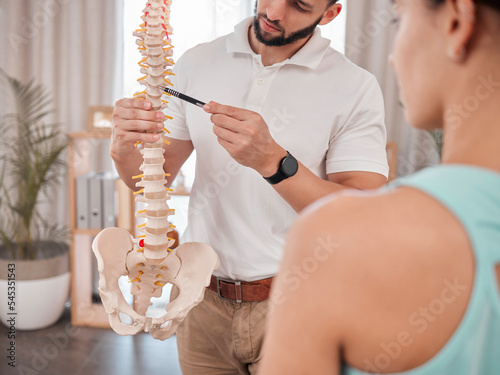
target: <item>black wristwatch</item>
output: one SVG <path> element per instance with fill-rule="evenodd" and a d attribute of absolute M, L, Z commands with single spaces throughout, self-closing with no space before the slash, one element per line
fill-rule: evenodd
<path fill-rule="evenodd" d="M 273 185 L 293 176 L 297 173 L 299 165 L 297 160 L 287 151 L 288 155 L 283 158 L 280 163 L 277 173 L 269 177 L 263 177 L 266 181 Z"/>

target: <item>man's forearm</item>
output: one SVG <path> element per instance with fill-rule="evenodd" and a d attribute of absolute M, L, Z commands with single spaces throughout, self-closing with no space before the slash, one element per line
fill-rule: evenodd
<path fill-rule="evenodd" d="M 323 197 L 335 192 L 346 189 L 351 187 L 324 180 L 316 175 L 299 162 L 299 168 L 296 175 L 285 180 L 273 186 L 276 191 L 285 199 L 296 212 L 299 212 L 310 204 Z"/>
<path fill-rule="evenodd" d="M 382 174 L 367 172 L 351 172 L 339 173 L 337 178 L 332 181 L 323 179 L 319 177 L 299 162 L 299 167 L 297 174 L 273 186 L 283 199 L 285 199 L 296 212 L 299 212 L 312 203 L 323 197 L 336 192 L 347 189 L 351 189 L 366 190 L 380 188 L 386 183 L 386 178 Z"/>
<path fill-rule="evenodd" d="M 379 188 L 386 183 L 386 178 L 382 174 L 360 171 L 356 171 L 342 172 L 328 175 L 328 180 L 319 177 L 304 165 L 298 161 L 299 166 L 296 174 L 272 186 L 291 207 L 297 212 L 299 212 L 309 205 L 322 198 L 328 195 L 342 190 L 349 189 L 367 190 Z M 283 147 L 278 147 L 265 165 L 257 171 L 262 176 L 271 176 L 277 171 L 282 159 L 287 155 L 287 151 Z"/>

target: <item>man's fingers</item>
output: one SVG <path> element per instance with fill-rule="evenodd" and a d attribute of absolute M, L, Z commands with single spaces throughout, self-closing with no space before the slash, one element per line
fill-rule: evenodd
<path fill-rule="evenodd" d="M 230 155 L 230 156 L 234 158 L 235 157 L 234 150 L 234 145 L 231 143 L 223 139 L 219 138 L 217 138 L 218 142 Z"/>
<path fill-rule="evenodd" d="M 152 106 L 151 102 L 145 100 L 128 98 L 123 99 L 119 100 L 115 103 L 115 108 L 113 114 L 113 118 L 117 118 L 129 120 L 161 121 L 165 121 L 165 115 L 160 111 L 151 111 Z"/>
<path fill-rule="evenodd" d="M 216 114 L 220 114 L 239 120 L 244 120 L 248 118 L 251 112 L 247 110 L 230 106 L 220 104 L 216 102 L 210 102 L 203 107 L 207 113 Z"/>
<path fill-rule="evenodd" d="M 219 114 L 215 114 L 211 116 L 211 122 L 215 125 L 228 129 L 232 131 L 237 132 L 241 124 L 240 120 L 237 120 L 226 115 Z"/>
<path fill-rule="evenodd" d="M 118 138 L 121 142 L 134 144 L 138 142 L 151 142 L 149 143 L 155 142 L 160 139 L 160 135 L 151 133 L 145 133 L 133 131 L 121 130 L 115 131 L 115 138 Z"/>
<path fill-rule="evenodd" d="M 143 109 L 139 109 L 131 107 L 116 107 L 112 117 L 119 118 L 127 120 L 135 120 L 154 121 L 158 122 L 160 121 L 164 121 L 165 115 L 160 111 L 147 111 Z"/>
<path fill-rule="evenodd" d="M 125 98 L 124 98 L 119 100 L 115 103 L 115 107 L 133 108 L 146 110 L 150 110 L 152 107 L 152 103 L 146 100 L 141 99 Z"/>
<path fill-rule="evenodd" d="M 122 120 L 122 122 L 121 126 L 124 130 L 129 131 L 143 132 L 144 131 L 157 131 L 163 129 L 164 125 L 163 122 L 158 121 L 158 122 L 147 121 L 139 120 Z"/>
<path fill-rule="evenodd" d="M 230 143 L 234 143 L 237 142 L 237 134 L 234 132 L 223 127 L 218 126 L 214 124 L 213 130 L 214 134 L 220 139 L 222 139 Z"/>

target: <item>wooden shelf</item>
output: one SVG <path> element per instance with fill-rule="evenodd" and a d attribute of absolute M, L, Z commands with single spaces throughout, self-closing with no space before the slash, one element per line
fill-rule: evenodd
<path fill-rule="evenodd" d="M 78 234 L 94 236 L 98 236 L 96 235 L 103 229 L 75 229 L 71 231 L 73 235 Z"/>
<path fill-rule="evenodd" d="M 106 139 L 110 138 L 111 134 L 111 129 L 107 129 L 97 130 L 97 129 L 92 131 L 86 132 L 78 132 L 72 133 L 68 136 L 73 140 L 78 139 Z"/>
<path fill-rule="evenodd" d="M 71 241 L 70 245 L 71 285 L 71 298 L 72 302 L 71 313 L 71 321 L 73 325 L 106 328 L 110 328 L 107 314 L 102 303 L 92 303 L 92 280 L 93 270 L 92 263 L 94 255 L 91 247 L 93 239 L 102 229 L 80 229 L 76 227 L 76 178 L 90 172 L 89 162 L 90 152 L 76 152 L 82 150 L 89 150 L 92 146 L 92 142 L 108 139 L 111 133 L 108 129 L 87 132 L 71 133 L 68 157 L 70 210 L 70 219 Z M 117 226 L 127 230 L 133 235 L 135 231 L 135 201 L 132 192 L 121 180 L 117 180 L 118 207 Z"/>

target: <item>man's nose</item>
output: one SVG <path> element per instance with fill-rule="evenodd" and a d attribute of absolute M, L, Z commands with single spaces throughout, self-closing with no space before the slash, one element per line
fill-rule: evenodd
<path fill-rule="evenodd" d="M 286 10 L 286 1 L 288 0 L 272 0 L 268 6 L 266 10 L 266 14 L 268 19 L 272 21 L 278 21 L 282 20 Z"/>

